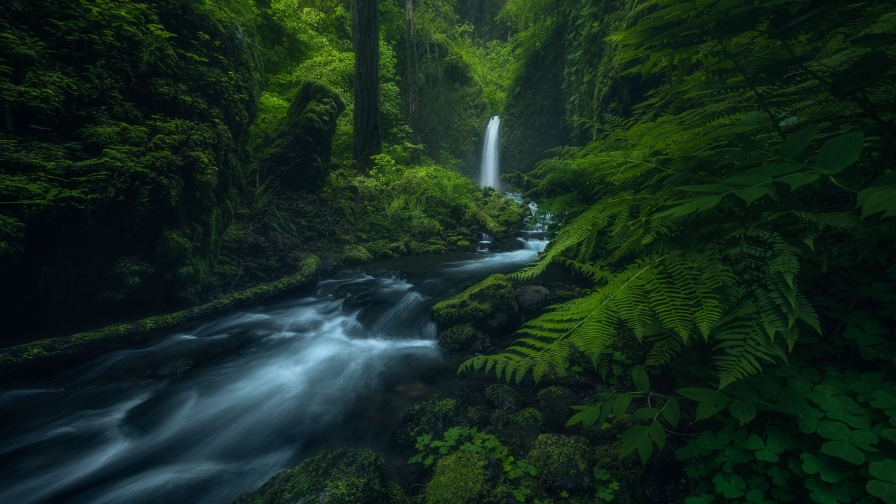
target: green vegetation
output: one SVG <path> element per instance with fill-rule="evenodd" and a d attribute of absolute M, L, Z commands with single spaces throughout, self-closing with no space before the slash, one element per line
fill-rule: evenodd
<path fill-rule="evenodd" d="M 565 19 L 580 18 L 567 32 L 564 89 L 571 144 L 518 179 L 564 223 L 542 260 L 511 278 L 532 279 L 552 263 L 560 263 L 594 282 L 593 294 L 562 304 L 520 329 L 523 338 L 501 354 L 472 357 L 464 369 L 491 369 L 507 379 L 561 380 L 579 373 L 599 382 L 615 364 L 615 341 L 632 336 L 649 350 L 643 359 L 628 363 L 633 378 L 576 414 L 570 423 L 600 426 L 630 416 L 635 421 L 621 433 L 620 457 L 638 450 L 641 461 L 649 465 L 686 409 L 699 438 L 672 447 L 691 480 L 693 493 L 685 502 L 896 502 L 888 467 L 896 460 L 889 396 L 896 383 L 893 367 L 894 271 L 892 188 L 896 111 L 892 88 L 896 47 L 896 11 L 883 4 L 793 1 L 652 1 L 572 2 L 544 20 L 530 19 L 531 40 L 549 41 L 539 51 L 551 50 L 550 31 Z M 516 22 L 556 2 L 521 0 L 507 4 Z M 646 368 L 665 377 L 659 390 L 651 389 Z M 611 12 L 600 24 L 588 24 L 602 12 Z"/>
<path fill-rule="evenodd" d="M 449 327 L 460 324 L 469 324 L 475 327 L 485 329 L 499 329 L 510 323 L 517 312 L 517 308 L 514 290 L 510 283 L 503 275 L 495 274 L 480 283 L 453 297 L 439 303 L 432 307 L 431 312 L 436 321 L 443 327 Z"/>
<path fill-rule="evenodd" d="M 295 468 L 283 471 L 274 476 L 262 487 L 257 491 L 242 496 L 233 504 L 276 504 L 288 502 L 319 502 L 323 504 L 397 504 L 404 501 L 404 497 L 400 490 L 388 485 L 385 478 L 385 462 L 383 458 L 367 449 L 354 450 L 342 449 L 335 449 L 320 454 L 305 461 Z"/>

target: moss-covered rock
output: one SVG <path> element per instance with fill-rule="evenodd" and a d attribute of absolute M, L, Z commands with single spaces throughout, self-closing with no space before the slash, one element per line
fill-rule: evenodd
<path fill-rule="evenodd" d="M 355 265 L 368 263 L 373 259 L 372 255 L 363 247 L 359 245 L 345 245 L 335 257 L 339 265 Z"/>
<path fill-rule="evenodd" d="M 541 413 L 532 408 L 526 408 L 514 414 L 510 414 L 502 410 L 493 410 L 489 425 L 500 442 L 510 450 L 511 454 L 517 458 L 523 458 L 530 451 L 542 428 L 543 420 Z"/>
<path fill-rule="evenodd" d="M 462 324 L 451 328 L 440 333 L 438 337 L 438 346 L 451 350 L 466 350 L 471 346 L 478 336 L 478 331 L 469 324 Z"/>
<path fill-rule="evenodd" d="M 398 443 L 408 446 L 413 446 L 416 442 L 416 437 L 427 434 L 435 438 L 442 436 L 446 429 L 456 426 L 471 427 L 480 425 L 481 417 L 476 409 L 465 406 L 461 400 L 444 393 L 437 393 L 421 401 L 406 410 L 402 423 L 397 432 Z"/>
<path fill-rule="evenodd" d="M 335 132 L 338 118 L 346 108 L 345 103 L 336 91 L 320 81 L 309 80 L 303 83 L 292 100 L 286 116 L 275 129 L 272 135 L 262 144 L 261 165 L 266 172 L 278 178 L 284 185 L 297 189 L 315 189 L 320 186 L 330 169 L 333 136 Z"/>
<path fill-rule="evenodd" d="M 523 401 L 519 394 L 509 386 L 504 384 L 495 384 L 488 387 L 486 391 L 486 397 L 490 405 L 498 409 L 503 410 L 509 413 L 515 413 L 523 407 Z"/>
<path fill-rule="evenodd" d="M 582 437 L 569 437 L 556 434 L 543 434 L 537 438 L 527 460 L 537 469 L 539 480 L 546 486 L 563 491 L 582 491 L 592 486 L 592 479 L 590 457 L 590 448 L 587 442 Z"/>
<path fill-rule="evenodd" d="M 563 428 L 568 420 L 574 412 L 571 410 L 571 406 L 577 404 L 576 396 L 574 392 L 564 387 L 556 386 L 551 386 L 539 391 L 538 394 L 539 409 L 544 415 L 546 426 L 549 430 L 555 431 Z"/>
<path fill-rule="evenodd" d="M 436 321 L 443 327 L 449 327 L 460 324 L 469 324 L 480 329 L 489 329 L 502 328 L 512 321 L 518 312 L 514 289 L 504 275 L 497 274 L 489 277 L 480 283 L 453 297 L 439 303 L 432 307 L 431 311 Z"/>
<path fill-rule="evenodd" d="M 385 462 L 382 456 L 367 449 L 337 449 L 324 452 L 305 461 L 295 468 L 283 471 L 274 476 L 258 490 L 244 495 L 237 499 L 233 504 L 295 504 L 299 503 L 332 504 L 399 504 L 394 498 L 400 496 L 386 483 L 385 472 Z"/>
<path fill-rule="evenodd" d="M 424 503 L 429 504 L 459 504 L 476 503 L 480 501 L 480 496 L 486 491 L 485 484 L 487 474 L 485 468 L 488 464 L 487 457 L 465 450 L 460 450 L 440 459 L 437 463 L 434 474 L 431 480 L 427 485 L 424 494 Z"/>

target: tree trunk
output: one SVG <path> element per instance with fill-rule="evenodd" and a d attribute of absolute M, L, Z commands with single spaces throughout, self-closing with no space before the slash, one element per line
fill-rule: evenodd
<path fill-rule="evenodd" d="M 370 157 L 382 153 L 382 139 L 380 109 L 379 32 L 378 0 L 352 0 L 352 39 L 355 56 L 354 85 L 354 121 L 353 154 L 356 163 L 363 171 L 367 171 L 374 165 Z"/>
<path fill-rule="evenodd" d="M 408 100 L 409 112 L 409 123 L 411 131 L 411 143 L 415 146 L 411 152 L 411 164 L 421 164 L 420 138 L 417 109 L 417 83 L 416 79 L 417 75 L 417 61 L 414 22 L 413 0 L 405 0 L 406 14 L 406 49 L 407 71 Z"/>

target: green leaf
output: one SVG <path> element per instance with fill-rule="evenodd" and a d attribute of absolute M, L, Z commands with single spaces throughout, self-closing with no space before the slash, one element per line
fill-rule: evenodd
<path fill-rule="evenodd" d="M 780 148 L 780 156 L 787 159 L 793 159 L 803 152 L 815 137 L 818 127 L 817 125 L 812 125 L 797 132 L 789 136 L 782 144 Z"/>
<path fill-rule="evenodd" d="M 837 457 L 856 465 L 860 465 L 864 463 L 865 457 L 861 451 L 847 441 L 828 441 L 822 445 L 821 450 L 825 453 L 832 456 Z"/>
<path fill-rule="evenodd" d="M 632 415 L 634 419 L 654 419 L 660 412 L 660 410 L 650 407 L 645 408 L 641 408 L 635 411 Z"/>
<path fill-rule="evenodd" d="M 896 461 L 890 459 L 886 459 L 878 462 L 873 462 L 868 466 L 869 472 L 878 480 L 871 480 L 866 485 L 866 490 L 872 495 L 881 499 L 888 504 L 896 504 Z"/>
<path fill-rule="evenodd" d="M 869 445 L 873 444 L 877 444 L 879 440 L 878 436 L 871 432 L 866 430 L 858 430 L 850 432 L 849 442 L 854 445 L 866 451 L 875 452 L 877 450 Z"/>
<path fill-rule="evenodd" d="M 806 173 L 807 174 L 794 174 L 785 176 L 779 179 L 779 181 L 787 183 L 791 186 L 791 192 L 807 184 L 814 182 L 819 179 L 819 175 L 814 173 L 810 174 Z"/>
<path fill-rule="evenodd" d="M 885 186 L 875 186 L 862 190 L 857 197 L 857 201 L 856 208 L 862 208 L 862 219 L 882 211 L 885 213 L 880 218 L 892 217 L 896 215 L 896 185 L 889 185 Z"/>
<path fill-rule="evenodd" d="M 835 441 L 845 441 L 849 439 L 850 431 L 846 425 L 840 422 L 820 422 L 818 428 L 817 433 L 827 439 Z"/>
<path fill-rule="evenodd" d="M 639 366 L 635 366 L 632 372 L 632 376 L 634 384 L 637 390 L 641 392 L 647 393 L 650 389 L 650 385 L 649 378 L 646 372 L 643 367 Z"/>
<path fill-rule="evenodd" d="M 741 476 L 735 475 L 731 476 L 730 478 L 720 473 L 717 473 L 712 480 L 715 485 L 716 492 L 720 493 L 726 498 L 731 499 L 745 496 L 743 490 L 746 489 L 746 484 Z"/>
<path fill-rule="evenodd" d="M 664 447 L 666 439 L 665 431 L 661 424 L 655 420 L 654 420 L 648 428 L 648 433 L 650 437 L 656 444 L 661 450 Z"/>
<path fill-rule="evenodd" d="M 734 194 L 743 199 L 748 205 L 765 195 L 769 194 L 769 188 L 765 187 L 748 187 L 734 191 Z"/>
<path fill-rule="evenodd" d="M 879 409 L 888 410 L 896 408 L 896 395 L 890 392 L 882 390 L 878 390 L 872 394 L 873 399 L 870 404 L 874 407 Z"/>
<path fill-rule="evenodd" d="M 771 450 L 767 449 L 758 450 L 755 454 L 755 457 L 759 460 L 771 462 L 773 463 L 779 461 L 779 456 Z"/>
<path fill-rule="evenodd" d="M 692 388 L 682 388 L 675 391 L 686 398 L 701 402 L 711 400 L 718 394 L 721 394 L 717 390 L 705 388 L 690 387 Z"/>
<path fill-rule="evenodd" d="M 612 413 L 614 418 L 618 419 L 622 417 L 627 411 L 632 401 L 632 393 L 620 394 L 622 395 L 617 396 L 613 403 L 612 408 Z"/>
<path fill-rule="evenodd" d="M 740 426 L 743 426 L 754 418 L 755 418 L 757 414 L 755 404 L 749 401 L 735 400 L 730 403 L 729 410 L 733 416 L 740 421 Z"/>
<path fill-rule="evenodd" d="M 675 397 L 670 397 L 667 401 L 662 410 L 662 414 L 666 421 L 674 427 L 676 427 L 680 418 L 680 405 L 678 401 Z"/>
<path fill-rule="evenodd" d="M 816 167 L 824 174 L 835 174 L 840 172 L 857 161 L 859 158 L 863 149 L 864 140 L 864 136 L 862 132 L 855 132 L 845 134 L 830 140 L 824 144 L 816 160 Z"/>
<path fill-rule="evenodd" d="M 765 442 L 756 434 L 750 434 L 748 438 L 744 444 L 744 448 L 755 451 L 765 448 Z"/>
<path fill-rule="evenodd" d="M 869 466 L 869 472 L 875 477 L 882 480 L 894 483 L 896 483 L 896 461 L 888 459 L 876 462 L 872 462 Z"/>

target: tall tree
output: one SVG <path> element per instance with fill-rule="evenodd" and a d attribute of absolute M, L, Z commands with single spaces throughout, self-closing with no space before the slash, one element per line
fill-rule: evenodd
<path fill-rule="evenodd" d="M 372 167 L 371 156 L 382 153 L 382 139 L 380 109 L 379 33 L 378 0 L 352 0 L 352 39 L 355 56 L 354 85 L 354 120 L 353 153 L 356 164 L 365 171 Z"/>
<path fill-rule="evenodd" d="M 409 123 L 411 130 L 411 143 L 416 146 L 420 146 L 420 136 L 417 112 L 417 68 L 416 64 L 417 60 L 415 34 L 413 0 L 405 0 L 406 16 L 406 47 L 408 99 L 409 113 Z M 421 154 L 419 148 L 414 148 L 411 152 L 411 162 L 415 164 L 420 164 L 421 160 Z"/>

